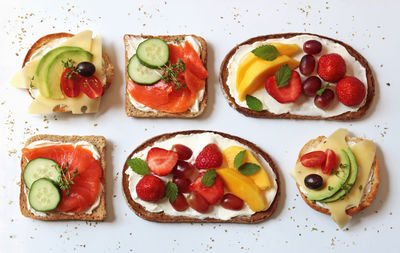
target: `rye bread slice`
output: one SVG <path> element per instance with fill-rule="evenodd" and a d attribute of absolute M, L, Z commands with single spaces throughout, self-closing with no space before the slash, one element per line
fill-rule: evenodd
<path fill-rule="evenodd" d="M 222 62 L 220 69 L 220 82 L 222 91 L 230 106 L 239 112 L 249 117 L 268 118 L 304 119 L 313 119 L 336 120 L 343 120 L 343 121 L 356 119 L 363 116 L 371 105 L 375 94 L 375 83 L 371 68 L 370 68 L 366 59 L 362 55 L 349 45 L 341 41 L 317 34 L 307 33 L 285 33 L 281 34 L 273 34 L 251 38 L 241 43 L 235 47 L 227 54 Z M 228 73 L 228 65 L 229 61 L 241 45 L 245 45 L 252 44 L 258 41 L 264 41 L 269 39 L 286 38 L 290 38 L 299 35 L 310 35 L 315 36 L 332 41 L 341 45 L 347 50 L 349 54 L 355 58 L 366 70 L 367 86 L 368 86 L 365 104 L 356 111 L 352 112 L 346 112 L 339 115 L 328 117 L 317 116 L 297 115 L 289 113 L 277 114 L 267 111 L 269 110 L 255 111 L 251 110 L 247 107 L 243 107 L 236 103 L 235 99 L 231 94 L 227 83 Z"/>
<path fill-rule="evenodd" d="M 371 180 L 367 183 L 367 187 L 364 187 L 364 193 L 359 205 L 355 207 L 348 208 L 345 212 L 349 215 L 353 215 L 361 211 L 370 205 L 374 199 L 376 195 L 379 185 L 379 164 L 375 155 L 375 159 L 372 165 L 370 176 Z M 320 136 L 317 138 L 311 140 L 304 145 L 300 152 L 296 163 L 299 163 L 302 155 L 311 151 L 310 148 L 318 144 L 327 138 L 324 136 Z M 309 201 L 304 193 L 300 190 L 300 186 L 297 184 L 298 189 L 303 199 L 309 206 L 315 210 L 325 214 L 330 215 L 331 214 L 328 209 L 320 206 L 316 204 L 316 201 Z M 349 141 L 358 142 L 362 141 L 364 139 L 352 137 L 346 137 L 346 141 L 349 142 Z"/>
<path fill-rule="evenodd" d="M 127 66 L 129 61 L 128 50 L 127 50 L 129 38 L 159 38 L 167 42 L 178 40 L 185 36 L 191 36 L 195 38 L 200 42 L 201 46 L 200 58 L 204 66 L 207 68 L 207 44 L 204 38 L 196 35 L 161 35 L 157 36 L 147 35 L 136 35 L 124 34 L 125 56 L 125 78 L 126 82 L 125 97 L 125 109 L 127 116 L 131 117 L 146 118 L 194 118 L 202 114 L 207 106 L 208 96 L 207 79 L 206 79 L 204 95 L 201 101 L 199 101 L 199 110 L 196 112 L 191 112 L 189 108 L 186 112 L 176 113 L 172 113 L 160 111 L 145 111 L 138 108 L 133 105 L 130 101 L 130 97 L 128 91 L 128 84 L 130 80 L 127 69 Z"/>
<path fill-rule="evenodd" d="M 100 163 L 103 170 L 103 174 L 101 181 L 103 189 L 101 193 L 99 205 L 93 210 L 92 214 L 78 213 L 70 215 L 55 211 L 49 212 L 47 216 L 38 216 L 31 212 L 28 208 L 28 202 L 25 192 L 25 187 L 23 179 L 23 171 L 28 161 L 27 161 L 26 157 L 22 156 L 21 161 L 21 172 L 20 195 L 20 209 L 22 214 L 27 217 L 40 220 L 73 220 L 96 221 L 101 221 L 105 219 L 107 214 L 106 209 L 106 183 L 105 179 L 106 171 L 106 139 L 102 136 L 69 136 L 49 135 L 43 134 L 41 135 L 36 135 L 28 139 L 25 144 L 25 147 L 31 143 L 36 141 L 43 140 L 58 142 L 69 143 L 75 143 L 81 141 L 86 141 L 90 143 L 95 146 L 98 151 L 100 155 Z"/>
<path fill-rule="evenodd" d="M 56 33 L 52 34 L 49 34 L 42 37 L 34 43 L 28 51 L 24 59 L 22 66 L 23 67 L 28 63 L 33 55 L 44 46 L 52 41 L 57 39 L 73 37 L 75 34 L 65 33 Z M 114 67 L 111 62 L 110 57 L 108 56 L 103 48 L 102 52 L 103 62 L 103 68 L 105 72 L 106 79 L 106 83 L 103 87 L 103 96 L 106 91 L 111 85 L 114 75 Z M 66 107 L 62 105 L 55 106 L 53 109 L 54 112 L 66 112 L 70 111 Z M 34 96 L 31 93 L 29 89 L 26 90 L 34 100 Z"/>
<path fill-rule="evenodd" d="M 122 183 L 124 195 L 131 209 L 140 217 L 147 220 L 152 221 L 170 223 L 186 222 L 207 223 L 258 223 L 270 217 L 275 211 L 277 209 L 280 197 L 280 182 L 278 168 L 268 154 L 263 151 L 263 150 L 253 143 L 241 138 L 220 132 L 199 130 L 194 130 L 190 131 L 185 131 L 168 133 L 154 137 L 146 141 L 139 146 L 128 156 L 127 160 L 131 158 L 135 154 L 152 145 L 156 142 L 163 141 L 174 137 L 178 135 L 186 135 L 206 133 L 212 133 L 217 134 L 223 137 L 237 141 L 251 149 L 251 151 L 263 157 L 271 167 L 276 177 L 277 188 L 277 192 L 273 201 L 268 209 L 264 211 L 254 213 L 254 214 L 248 217 L 234 217 L 228 220 L 224 220 L 212 218 L 208 218 L 202 219 L 185 216 L 171 216 L 164 213 L 165 212 L 154 213 L 147 211 L 143 206 L 132 199 L 129 188 L 129 176 L 124 172 L 130 168 L 125 161 L 125 164 L 122 173 Z"/>

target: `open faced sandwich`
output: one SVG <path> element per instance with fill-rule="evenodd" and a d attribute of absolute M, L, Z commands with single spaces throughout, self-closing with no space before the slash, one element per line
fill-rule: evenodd
<path fill-rule="evenodd" d="M 207 45 L 204 39 L 198 36 L 192 35 L 158 36 L 132 35 L 124 35 L 126 66 L 126 96 L 125 107 L 127 115 L 133 117 L 162 117 L 191 118 L 199 116 L 204 110 L 207 104 L 207 81 L 208 73 L 206 68 L 207 54 Z"/>
<path fill-rule="evenodd" d="M 111 84 L 114 73 L 113 66 L 109 58 L 102 48 L 102 40 L 100 34 L 92 39 L 92 31 L 84 31 L 75 35 L 67 33 L 58 33 L 46 35 L 34 43 L 28 52 L 24 60 L 22 69 L 15 75 L 11 81 L 11 85 L 18 88 L 26 89 L 34 100 L 29 108 L 29 113 L 36 114 L 49 114 L 53 112 L 66 112 L 70 111 L 74 114 L 91 113 L 97 112 L 100 104 L 101 97 Z"/>
<path fill-rule="evenodd" d="M 374 96 L 374 81 L 371 69 L 363 56 L 350 46 L 340 41 L 315 34 L 301 33 L 286 33 L 269 35 L 252 38 L 238 45 L 229 52 L 222 63 L 220 70 L 220 81 L 223 92 L 230 105 L 244 115 L 254 117 L 304 119 L 351 120 L 363 116 L 371 104 Z"/>
<path fill-rule="evenodd" d="M 106 166 L 105 155 L 106 141 L 104 137 L 100 136 L 69 136 L 47 135 L 36 135 L 27 140 L 25 147 L 22 149 L 21 168 L 20 205 L 21 212 L 24 216 L 41 220 L 78 220 L 97 221 L 104 220 L 106 216 L 105 193 L 105 172 Z"/>
<path fill-rule="evenodd" d="M 309 206 L 318 211 L 326 214 L 330 214 L 333 219 L 340 227 L 344 227 L 350 220 L 352 215 L 357 213 L 369 206 L 375 197 L 379 184 L 379 165 L 376 156 L 376 144 L 369 140 L 353 137 L 349 137 L 347 129 L 339 129 L 328 137 L 321 136 L 308 142 L 301 150 L 295 168 L 291 173 L 304 200 Z"/>
<path fill-rule="evenodd" d="M 127 160 L 123 170 L 123 190 L 129 205 L 138 216 L 148 220 L 162 222 L 217 222 L 256 223 L 268 218 L 277 209 L 280 193 L 279 175 L 276 166 L 268 155 L 254 144 L 241 138 L 218 132 L 197 130 L 171 133 L 158 136 L 148 140 L 134 150 Z"/>

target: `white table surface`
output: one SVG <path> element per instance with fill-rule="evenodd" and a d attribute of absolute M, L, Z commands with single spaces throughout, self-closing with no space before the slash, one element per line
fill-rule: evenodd
<path fill-rule="evenodd" d="M 0 153 L 0 252 L 45 252 L 154 252 L 159 249 L 168 252 L 303 252 L 307 250 L 323 252 L 359 252 L 399 252 L 400 205 L 398 195 L 400 191 L 399 125 L 400 93 L 398 72 L 400 55 L 399 14 L 400 2 L 363 0 L 349 1 L 253 1 L 182 1 L 11 1 L 2 0 L 0 6 L 1 33 L 0 38 Z M 121 184 L 121 171 L 127 155 L 138 145 L 150 137 L 167 132 L 190 129 L 205 129 L 221 131 L 240 136 L 254 142 L 270 154 L 281 170 L 282 192 L 281 202 L 275 214 L 267 221 L 254 225 L 222 224 L 163 224 L 146 221 L 136 216 L 129 208 L 123 196 Z M 371 109 L 363 119 L 349 122 L 279 120 L 247 118 L 229 107 L 220 90 L 217 76 L 222 58 L 234 45 L 254 36 L 274 33 L 302 31 L 316 33 L 339 39 L 351 45 L 368 60 L 376 78 L 376 95 Z M 38 221 L 23 217 L 19 211 L 20 151 L 26 138 L 39 133 L 70 135 L 104 135 L 107 139 L 107 193 L 108 217 L 103 223 L 77 221 L 51 222 Z M 124 111 L 124 52 L 122 38 L 125 33 L 138 34 L 199 34 L 208 41 L 209 102 L 205 113 L 197 119 L 142 119 L 128 118 Z M 26 92 L 8 86 L 9 78 L 19 69 L 29 46 L 44 34 L 63 31 L 75 33 L 88 28 L 102 34 L 105 47 L 115 66 L 115 78 L 112 87 L 105 95 L 98 113 L 91 115 L 54 114 L 46 117 L 26 114 L 30 99 Z M 310 139 L 320 135 L 328 135 L 340 127 L 348 128 L 352 134 L 374 140 L 377 144 L 377 154 L 381 167 L 381 184 L 374 202 L 369 208 L 354 216 L 347 229 L 340 231 L 330 217 L 312 210 L 299 198 L 294 182 L 289 176 L 300 148 Z"/>

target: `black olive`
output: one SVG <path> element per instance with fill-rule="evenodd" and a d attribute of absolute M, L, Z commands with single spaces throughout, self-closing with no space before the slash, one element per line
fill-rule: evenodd
<path fill-rule="evenodd" d="M 80 62 L 77 66 L 77 68 L 79 72 L 80 75 L 87 77 L 92 76 L 95 72 L 95 66 L 90 62 Z"/>
<path fill-rule="evenodd" d="M 323 180 L 321 176 L 317 174 L 311 174 L 307 176 L 306 176 L 304 180 L 305 185 L 307 188 L 314 189 L 314 190 L 317 189 L 321 188 L 323 184 Z"/>

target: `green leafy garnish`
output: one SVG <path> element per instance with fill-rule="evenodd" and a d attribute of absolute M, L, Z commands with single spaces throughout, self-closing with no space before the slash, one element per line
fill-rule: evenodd
<path fill-rule="evenodd" d="M 246 103 L 249 108 L 250 109 L 254 111 L 262 111 L 263 109 L 262 102 L 258 99 L 255 97 L 250 95 L 246 95 Z"/>
<path fill-rule="evenodd" d="M 149 169 L 149 168 L 146 162 L 140 158 L 135 158 L 127 160 L 127 163 L 131 168 L 134 172 L 140 175 L 146 175 L 150 174 Z"/>
<path fill-rule="evenodd" d="M 241 151 L 235 156 L 234 161 L 234 166 L 237 170 L 239 168 L 243 161 L 243 159 L 245 155 L 246 150 L 243 150 Z"/>
<path fill-rule="evenodd" d="M 176 184 L 170 181 L 170 182 L 167 183 L 165 187 L 165 193 L 170 202 L 173 203 L 176 201 L 178 194 L 178 188 Z"/>
<path fill-rule="evenodd" d="M 206 187 L 210 187 L 214 185 L 217 174 L 215 169 L 211 169 L 207 171 L 206 171 L 201 180 L 202 184 Z"/>
<path fill-rule="evenodd" d="M 66 78 L 71 79 L 72 79 L 74 75 L 79 74 L 80 70 L 76 67 L 78 66 L 74 66 L 75 62 L 74 60 L 70 59 L 66 60 L 68 61 L 62 61 L 62 63 L 65 69 L 70 68 L 70 72 L 69 70 L 65 75 Z"/>
<path fill-rule="evenodd" d="M 75 169 L 72 173 L 72 175 L 70 174 L 69 169 L 69 164 L 68 162 L 64 168 L 61 168 L 61 177 L 59 183 L 58 183 L 61 190 L 67 190 L 66 195 L 69 196 L 70 194 L 71 185 L 74 184 L 73 178 L 74 180 L 78 174 L 78 169 Z"/>
<path fill-rule="evenodd" d="M 30 79 L 30 88 L 33 89 L 34 87 L 33 83 L 35 76 L 31 76 L 33 77 Z"/>
<path fill-rule="evenodd" d="M 286 65 L 281 66 L 275 74 L 275 80 L 277 84 L 278 88 L 280 88 L 288 85 L 291 78 L 292 71 L 288 64 L 284 64 Z"/>
<path fill-rule="evenodd" d="M 263 45 L 265 46 L 261 46 L 251 51 L 256 56 L 268 61 L 271 61 L 275 59 L 279 54 L 279 53 L 275 46 L 271 45 Z"/>
<path fill-rule="evenodd" d="M 323 93 L 329 86 L 328 82 L 327 84 L 326 84 L 316 92 L 318 94 L 316 95 L 322 96 Z"/>
<path fill-rule="evenodd" d="M 174 42 L 178 44 L 179 44 L 185 40 L 185 36 L 180 36 L 182 37 L 178 37 L 174 39 Z"/>
<path fill-rule="evenodd" d="M 238 169 L 238 171 L 242 174 L 246 176 L 252 175 L 256 173 L 260 170 L 261 167 L 259 165 L 252 163 L 243 163 Z"/>
<path fill-rule="evenodd" d="M 186 87 L 181 80 L 178 80 L 178 75 L 185 70 L 186 66 L 184 62 L 180 59 L 179 59 L 177 63 L 166 65 L 165 66 L 161 68 L 164 72 L 161 78 L 161 80 L 165 81 L 166 83 L 170 83 L 174 85 L 175 89 L 178 90 L 183 87 Z"/>
<path fill-rule="evenodd" d="M 328 186 L 328 190 L 331 191 L 334 189 L 332 186 Z"/>

